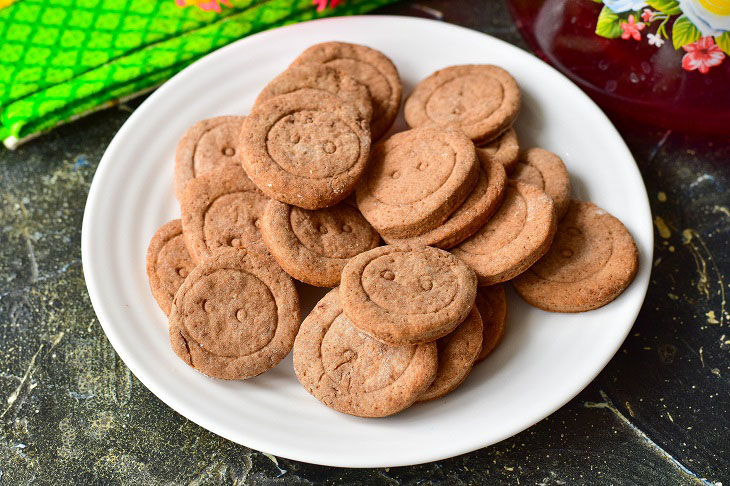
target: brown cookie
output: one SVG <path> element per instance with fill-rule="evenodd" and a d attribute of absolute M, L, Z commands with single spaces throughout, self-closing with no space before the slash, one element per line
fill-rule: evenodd
<path fill-rule="evenodd" d="M 483 287 L 478 288 L 475 305 L 479 312 L 482 319 L 483 331 L 482 347 L 476 362 L 481 362 L 493 351 L 500 342 L 505 332 L 505 328 L 507 309 L 507 302 L 503 286 L 500 284 Z"/>
<path fill-rule="evenodd" d="M 424 247 L 410 250 L 391 246 L 383 246 L 360 254 L 349 261 L 342 272 L 340 296 L 345 313 L 358 329 L 382 341 L 397 344 L 414 344 L 431 341 L 446 335 L 465 319 L 473 306 L 477 282 L 475 275 L 465 264 L 446 251 L 431 247 Z"/>
<path fill-rule="evenodd" d="M 430 385 L 436 374 L 438 363 L 436 343 L 413 345 L 392 345 L 383 343 L 357 330 L 343 313 L 338 296 L 338 289 L 332 289 L 317 305 L 303 322 L 294 344 L 293 359 L 295 373 L 306 390 L 327 406 L 343 413 L 364 417 L 382 417 L 394 414 L 408 408 Z"/>
<path fill-rule="evenodd" d="M 388 244 L 407 247 L 432 246 L 444 249 L 448 249 L 458 244 L 473 234 L 486 223 L 499 206 L 503 196 L 506 180 L 506 176 L 503 166 L 499 163 L 484 159 L 477 184 L 469 196 L 443 224 L 421 235 L 409 238 L 398 239 L 383 235 L 384 239 Z"/>
<path fill-rule="evenodd" d="M 185 246 L 182 231 L 181 219 L 175 219 L 165 224 L 157 230 L 148 247 L 146 258 L 146 269 L 152 294 L 165 314 L 169 314 L 172 301 L 176 292 L 187 276 L 195 266 Z"/>
<path fill-rule="evenodd" d="M 302 89 L 295 92 L 278 96 L 262 102 L 246 118 L 241 138 L 241 147 L 244 167 L 251 180 L 265 193 L 273 199 L 307 209 L 317 209 L 334 205 L 347 197 L 352 191 L 366 166 L 370 150 L 370 135 L 367 121 L 359 115 L 353 105 L 322 91 Z"/>
<path fill-rule="evenodd" d="M 568 211 L 558 227 L 555 239 L 548 253 L 525 273 L 513 281 L 515 289 L 529 303 L 544 310 L 556 312 L 582 312 L 598 308 L 611 302 L 626 289 L 633 280 L 638 270 L 638 252 L 632 236 L 619 220 L 592 203 L 573 200 L 570 204 Z"/>
<path fill-rule="evenodd" d="M 550 246 L 557 226 L 552 199 L 536 186 L 509 180 L 502 204 L 493 217 L 479 231 L 456 247 L 450 250 L 453 254 L 468 264 L 477 274 L 480 285 L 491 285 L 511 279 L 523 272 L 546 253 Z"/>
<path fill-rule="evenodd" d="M 300 323 L 299 299 L 293 281 L 274 261 L 260 244 L 245 249 L 235 248 L 220 250 L 193 270 L 175 295 L 169 319 L 170 342 L 175 353 L 190 366 L 211 377 L 226 379 L 244 379 L 255 376 L 273 367 L 287 355 L 292 348 Z"/>
<path fill-rule="evenodd" d="M 402 93 L 402 84 L 396 68 L 390 59 L 380 52 L 365 46 L 340 42 L 326 42 L 309 47 L 298 58 L 293 61 L 292 66 L 310 63 L 323 64 L 336 69 L 345 73 L 367 87 L 372 101 L 373 114 L 370 126 L 373 140 L 377 140 L 388 131 L 396 119 L 400 105 Z"/>
<path fill-rule="evenodd" d="M 522 152 L 511 179 L 531 184 L 545 191 L 553 200 L 558 221 L 563 217 L 569 206 L 571 186 L 569 174 L 562 160 L 555 154 L 542 148 L 532 148 Z"/>
<path fill-rule="evenodd" d="M 272 200 L 268 204 L 262 218 L 261 232 L 264 242 L 272 255 L 283 269 L 293 277 L 308 284 L 323 287 L 333 287 L 338 285 L 343 268 L 349 259 L 380 244 L 380 237 L 355 207 L 344 202 L 332 207 L 316 210 L 307 210 Z"/>
<path fill-rule="evenodd" d="M 208 257 L 214 252 L 222 248 L 233 247 L 245 247 L 260 241 L 259 220 L 269 199 L 261 193 L 247 177 L 245 171 L 239 166 L 223 166 L 191 181 L 184 192 L 181 201 L 182 222 L 186 246 L 193 260 L 198 263 Z"/>
<path fill-rule="evenodd" d="M 372 104 L 368 88 L 344 72 L 335 69 L 323 64 L 302 64 L 292 66 L 271 81 L 259 94 L 254 104 L 254 109 L 265 100 L 284 94 L 291 93 L 304 89 L 312 89 L 322 91 L 336 96 L 345 102 L 353 104 L 359 112 L 362 119 L 370 121 L 372 117 Z"/>
<path fill-rule="evenodd" d="M 475 186 L 479 175 L 479 166 L 472 143 L 460 133 L 436 128 L 421 128 L 398 133 L 374 147 L 368 171 L 357 189 L 357 204 L 366 219 L 381 233 L 393 238 L 405 238 L 419 235 L 435 228 L 442 223 L 464 202 Z"/>
<path fill-rule="evenodd" d="M 507 174 L 512 174 L 518 161 L 519 149 L 519 144 L 516 132 L 513 128 L 509 128 L 503 133 L 495 139 L 485 145 L 476 148 L 477 156 L 482 160 L 487 159 L 501 163 L 504 167 Z"/>
<path fill-rule="evenodd" d="M 419 127 L 434 124 L 441 126 L 456 125 L 477 144 L 487 142 L 495 138 L 511 126 L 519 113 L 521 101 L 520 89 L 513 77 L 502 68 L 491 65 L 460 65 L 450 67 L 437 71 L 419 83 L 406 101 L 404 110 L 407 123 L 411 127 Z"/>
<path fill-rule="evenodd" d="M 452 332 L 436 341 L 438 352 L 438 369 L 435 378 L 427 390 L 418 397 L 418 402 L 424 402 L 443 397 L 458 387 L 468 376 L 482 348 L 482 320 L 476 306 L 461 324 Z"/>
<path fill-rule="evenodd" d="M 180 140 L 177 146 L 175 159 L 174 182 L 175 194 L 180 201 L 187 182 L 216 168 L 223 165 L 240 165 L 241 161 L 237 146 L 244 117 L 236 116 L 221 116 L 200 121 L 188 129 Z"/>

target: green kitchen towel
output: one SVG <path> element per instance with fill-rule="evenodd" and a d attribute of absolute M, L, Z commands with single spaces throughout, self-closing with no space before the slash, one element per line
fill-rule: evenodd
<path fill-rule="evenodd" d="M 364 13 L 396 0 L 348 0 L 344 2 L 331 1 L 327 9 L 323 0 L 210 0 L 198 3 L 207 5 L 208 10 L 186 5 L 184 0 L 17 0 L 0 11 L 0 137 L 7 148 L 14 148 L 24 141 L 56 126 L 154 88 L 191 63 L 208 53 L 245 36 L 275 27 L 328 16 Z"/>

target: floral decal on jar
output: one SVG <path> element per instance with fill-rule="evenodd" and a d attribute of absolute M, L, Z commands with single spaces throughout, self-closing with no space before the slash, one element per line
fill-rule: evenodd
<path fill-rule="evenodd" d="M 618 38 L 632 42 L 646 42 L 650 45 L 659 48 L 670 39 L 675 49 L 683 49 L 685 53 L 682 59 L 682 67 L 688 71 L 697 71 L 705 75 L 713 67 L 721 64 L 730 52 L 730 0 L 593 0 L 604 5 L 597 20 L 596 34 L 611 39 Z"/>

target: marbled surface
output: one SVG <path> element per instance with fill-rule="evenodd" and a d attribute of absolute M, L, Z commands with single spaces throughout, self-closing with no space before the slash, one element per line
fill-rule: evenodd
<path fill-rule="evenodd" d="M 106 339 L 88 299 L 80 261 L 80 227 L 88 188 L 104 149 L 139 101 L 135 101 L 64 126 L 12 152 L 0 148 L 0 484 L 370 484 L 721 484 L 730 485 L 730 330 L 726 297 L 730 266 L 730 148 L 727 141 L 690 138 L 670 132 L 620 128 L 639 164 L 650 195 L 655 222 L 655 262 L 647 299 L 629 338 L 599 377 L 566 406 L 526 431 L 497 445 L 447 460 L 411 467 L 363 470 L 327 468 L 269 456 L 224 440 L 188 421 L 163 404 L 133 377 Z M 486 32 L 524 47 L 501 2 L 411 1 L 386 8 L 382 12 L 432 16 Z"/>

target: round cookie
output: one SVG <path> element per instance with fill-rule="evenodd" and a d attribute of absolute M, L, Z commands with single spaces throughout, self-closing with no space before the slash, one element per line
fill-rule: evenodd
<path fill-rule="evenodd" d="M 188 184 L 181 200 L 182 223 L 185 241 L 193 261 L 199 263 L 219 249 L 229 247 L 244 247 L 260 241 L 259 220 L 269 199 L 263 195 L 249 179 L 240 165 L 220 167 L 193 180 Z"/>
<path fill-rule="evenodd" d="M 520 89 L 513 77 L 502 68 L 491 65 L 459 65 L 445 68 L 437 71 L 419 83 L 406 101 L 404 110 L 406 121 L 410 127 L 419 127 L 434 124 L 441 126 L 456 125 L 471 139 L 477 144 L 485 143 L 495 138 L 510 127 L 519 113 L 521 101 Z"/>
<path fill-rule="evenodd" d="M 513 128 L 509 128 L 498 137 L 487 144 L 476 148 L 477 156 L 482 160 L 489 159 L 501 163 L 504 167 L 507 174 L 511 174 L 517 165 L 519 152 L 519 144 L 516 132 Z"/>
<path fill-rule="evenodd" d="M 547 311 L 560 312 L 582 312 L 598 308 L 611 302 L 627 288 L 633 280 L 638 270 L 638 252 L 632 236 L 618 219 L 590 202 L 574 201 L 570 203 L 568 211 L 558 227 L 555 239 L 548 253 L 526 272 L 513 281 L 513 285 L 522 298 L 532 305 Z"/>
<path fill-rule="evenodd" d="M 483 287 L 478 288 L 475 305 L 481 315 L 483 327 L 482 346 L 476 361 L 478 363 L 482 361 L 494 350 L 501 340 L 505 332 L 505 328 L 507 309 L 507 302 L 503 286 L 500 284 Z"/>
<path fill-rule="evenodd" d="M 165 314 L 169 314 L 172 301 L 176 292 L 195 265 L 186 249 L 183 237 L 181 222 L 178 218 L 165 224 L 157 230 L 148 247 L 146 258 L 146 269 L 152 294 Z"/>
<path fill-rule="evenodd" d="M 328 42 L 314 45 L 305 50 L 298 58 L 293 61 L 292 66 L 310 63 L 322 64 L 334 68 L 347 74 L 362 84 L 366 86 L 371 97 L 373 112 L 370 128 L 373 140 L 377 140 L 387 132 L 393 124 L 399 111 L 402 93 L 402 84 L 396 68 L 392 61 L 379 51 L 365 46 L 340 42 Z"/>
<path fill-rule="evenodd" d="M 223 165 L 240 165 L 241 161 L 237 148 L 244 117 L 236 116 L 222 116 L 199 121 L 187 130 L 177 145 L 175 160 L 174 179 L 174 187 L 177 198 L 180 201 L 187 182 L 212 170 Z"/>
<path fill-rule="evenodd" d="M 317 90 L 302 89 L 295 92 L 278 96 L 262 102 L 246 118 L 241 137 L 241 148 L 245 172 L 259 188 L 273 199 L 307 209 L 317 209 L 334 205 L 347 197 L 352 191 L 366 167 L 370 150 L 370 135 L 367 123 L 350 103 L 346 103 L 336 96 Z"/>
<path fill-rule="evenodd" d="M 436 341 L 438 352 L 438 369 L 435 378 L 427 390 L 418 397 L 418 402 L 424 402 L 443 397 L 458 387 L 468 376 L 482 348 L 482 320 L 477 309 L 473 308 L 465 320 L 452 332 Z"/>
<path fill-rule="evenodd" d="M 357 330 L 345 315 L 340 304 L 338 289 L 332 289 L 317 305 L 303 322 L 294 344 L 293 359 L 295 374 L 306 390 L 327 406 L 343 413 L 364 417 L 382 417 L 394 414 L 408 408 L 429 386 L 436 375 L 438 364 L 436 343 L 397 346 L 383 343 Z"/>
<path fill-rule="evenodd" d="M 340 297 L 345 314 L 357 328 L 381 341 L 396 344 L 414 344 L 432 341 L 446 335 L 465 319 L 473 306 L 476 294 L 477 279 L 469 267 L 446 251 L 431 247 L 424 247 L 410 250 L 391 246 L 383 246 L 360 254 L 349 261 L 342 272 L 340 288 Z"/>
<path fill-rule="evenodd" d="M 479 177 L 479 166 L 472 143 L 459 132 L 434 128 L 419 128 L 395 134 L 385 141 L 374 146 L 368 171 L 356 190 L 357 204 L 364 217 L 382 234 L 386 234 L 391 238 L 405 238 L 419 235 L 435 228 L 445 221 L 466 199 L 473 189 Z"/>
<path fill-rule="evenodd" d="M 522 152 L 511 179 L 531 184 L 545 191 L 553 200 L 558 221 L 563 217 L 569 206 L 571 186 L 569 174 L 562 160 L 555 154 L 542 148 L 532 148 Z"/>
<path fill-rule="evenodd" d="M 499 206 L 503 196 L 506 180 L 505 170 L 500 163 L 484 159 L 477 184 L 469 196 L 443 224 L 421 235 L 409 238 L 397 239 L 384 235 L 384 239 L 388 244 L 407 247 L 432 246 L 444 249 L 448 249 L 458 244 L 473 234 L 486 223 Z"/>
<path fill-rule="evenodd" d="M 372 117 L 372 104 L 369 92 L 366 86 L 357 81 L 346 73 L 327 66 L 323 64 L 303 64 L 292 66 L 271 81 L 266 86 L 259 94 L 254 104 L 254 108 L 265 100 L 284 94 L 292 93 L 302 89 L 314 89 L 334 95 L 346 102 L 354 105 L 364 120 L 370 121 Z"/>
<path fill-rule="evenodd" d="M 169 337 L 174 352 L 190 366 L 211 377 L 226 379 L 246 379 L 267 371 L 281 361 L 290 351 L 299 328 L 300 318 L 299 298 L 293 282 L 260 245 L 246 249 L 232 248 L 221 250 L 200 264 L 193 270 L 175 295 L 169 319 Z"/>
<path fill-rule="evenodd" d="M 333 287 L 339 284 L 342 270 L 349 259 L 380 244 L 380 237 L 362 216 L 357 209 L 344 202 L 332 207 L 316 210 L 307 210 L 272 200 L 267 205 L 262 218 L 261 232 L 263 240 L 272 255 L 283 269 L 293 277 L 308 284 L 323 287 Z"/>
<path fill-rule="evenodd" d="M 452 253 L 466 263 L 476 272 L 480 285 L 491 285 L 511 279 L 523 272 L 547 252 L 552 241 L 557 226 L 552 199 L 540 189 L 531 185 L 509 180 L 502 204 L 493 217 L 479 231 L 456 247 L 451 249 Z"/>

